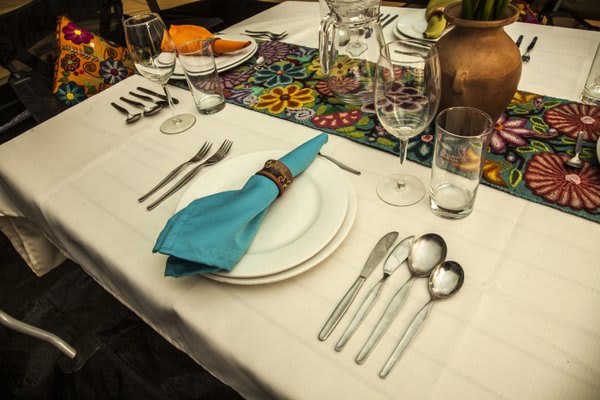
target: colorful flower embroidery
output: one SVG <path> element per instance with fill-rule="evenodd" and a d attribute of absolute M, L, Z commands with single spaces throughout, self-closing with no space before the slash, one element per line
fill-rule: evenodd
<path fill-rule="evenodd" d="M 584 141 L 596 141 L 600 136 L 600 108 L 591 105 L 571 103 L 558 106 L 546 112 L 544 119 L 548 124 L 562 133 L 572 138 L 576 138 L 579 131 L 584 131 Z"/>
<path fill-rule="evenodd" d="M 272 64 L 267 68 L 257 71 L 254 76 L 254 81 L 257 83 L 264 83 L 266 86 L 271 87 L 291 84 L 294 80 L 303 79 L 307 77 L 303 66 L 297 66 L 292 63 L 287 62 L 285 63 L 278 63 Z"/>
<path fill-rule="evenodd" d="M 112 85 L 119 82 L 124 79 L 128 76 L 128 72 L 121 61 L 114 60 L 109 58 L 100 64 L 100 74 L 104 79 L 104 83 Z"/>
<path fill-rule="evenodd" d="M 360 68 L 361 60 L 356 59 L 345 56 L 339 56 L 335 61 L 334 65 L 331 66 L 329 74 L 330 77 L 341 77 L 346 76 L 350 74 L 354 71 L 356 71 Z"/>
<path fill-rule="evenodd" d="M 61 66 L 64 70 L 72 72 L 72 71 L 76 71 L 78 67 L 79 69 L 80 63 L 80 59 L 74 54 L 65 54 L 61 60 L 60 59 Z"/>
<path fill-rule="evenodd" d="M 528 164 L 524 177 L 527 186 L 533 193 L 549 202 L 565 207 L 569 207 L 575 210 L 586 210 L 592 212 L 600 207 L 600 170 L 596 167 L 591 166 L 587 161 L 581 170 L 567 170 L 563 163 L 570 157 L 564 154 L 541 153 L 534 155 Z"/>
<path fill-rule="evenodd" d="M 312 118 L 312 122 L 319 128 L 326 128 L 335 129 L 343 127 L 350 126 L 354 125 L 362 116 L 362 112 L 358 110 L 354 110 L 349 112 L 346 111 L 333 113 L 328 115 L 319 115 Z"/>
<path fill-rule="evenodd" d="M 506 114 L 503 114 L 496 123 L 490 138 L 490 147 L 495 153 L 500 153 L 505 149 L 507 145 L 514 146 L 523 146 L 528 144 L 526 137 L 536 136 L 535 132 L 529 129 L 525 128 L 528 120 L 523 118 L 507 118 Z"/>
<path fill-rule="evenodd" d="M 348 77 L 332 76 L 328 79 L 328 87 L 331 92 L 342 94 L 351 93 L 356 91 L 360 86 L 360 82 L 356 79 Z"/>
<path fill-rule="evenodd" d="M 258 53 L 266 59 L 266 63 L 268 64 L 285 59 L 289 52 L 289 48 L 287 44 L 281 42 L 275 41 L 271 41 L 262 43 L 259 49 Z"/>
<path fill-rule="evenodd" d="M 399 82 L 394 82 L 384 96 L 377 98 L 376 100 L 366 96 L 362 108 L 364 112 L 376 113 L 376 108 L 381 108 L 384 112 L 389 113 L 393 111 L 395 107 L 405 110 L 412 111 L 416 111 L 420 109 L 428 103 L 427 99 L 418 88 L 407 86 Z"/>
<path fill-rule="evenodd" d="M 70 22 L 61 29 L 64 34 L 64 38 L 78 45 L 83 43 L 88 44 L 94 36 L 93 34 L 85 30 L 80 28 L 72 22 Z"/>
<path fill-rule="evenodd" d="M 278 114 L 282 112 L 286 109 L 297 109 L 302 107 L 306 104 L 315 101 L 315 98 L 310 88 L 304 88 L 300 89 L 297 85 L 292 85 L 284 88 L 280 87 L 275 87 L 266 94 L 259 96 L 259 101 L 255 106 L 256 109 L 268 109 L 268 111 L 274 114 Z"/>
<path fill-rule="evenodd" d="M 74 82 L 70 81 L 69 83 L 63 84 L 59 86 L 57 91 L 55 94 L 60 101 L 69 106 L 77 104 L 86 99 L 85 89 Z"/>

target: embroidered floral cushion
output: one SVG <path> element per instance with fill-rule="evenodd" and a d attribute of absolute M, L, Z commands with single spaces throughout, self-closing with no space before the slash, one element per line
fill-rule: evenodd
<path fill-rule="evenodd" d="M 81 28 L 64 16 L 58 20 L 57 34 L 58 56 L 55 67 L 53 92 L 58 99 L 67 106 L 72 106 L 124 79 L 133 74 L 135 69 L 126 49 Z"/>

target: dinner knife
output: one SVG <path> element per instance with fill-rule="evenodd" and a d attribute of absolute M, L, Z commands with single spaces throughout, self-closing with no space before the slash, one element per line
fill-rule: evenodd
<path fill-rule="evenodd" d="M 360 274 L 354 283 L 347 292 L 336 307 L 320 332 L 318 338 L 322 341 L 326 340 L 330 335 L 338 323 L 346 312 L 366 280 L 383 258 L 398 236 L 398 232 L 392 231 L 381 238 L 373 249 L 366 262 Z"/>
<path fill-rule="evenodd" d="M 384 284 L 387 279 L 408 257 L 410 247 L 414 240 L 415 236 L 409 236 L 401 241 L 388 256 L 384 264 L 384 275 L 373 287 L 369 292 L 356 312 L 352 320 L 335 346 L 335 351 L 341 351 L 365 318 L 378 298 L 382 290 Z"/>

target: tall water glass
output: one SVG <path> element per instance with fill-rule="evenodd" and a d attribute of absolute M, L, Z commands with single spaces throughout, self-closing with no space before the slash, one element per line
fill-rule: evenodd
<path fill-rule="evenodd" d="M 179 46 L 177 50 L 179 61 L 185 73 L 187 82 L 198 111 L 202 114 L 212 114 L 217 112 L 225 107 L 225 101 L 222 87 L 215 62 L 213 48 L 213 39 L 195 40 L 187 42 Z"/>
<path fill-rule="evenodd" d="M 583 103 L 600 106 L 600 45 L 599 45 L 596 52 L 592 65 L 588 74 L 582 95 L 581 99 Z"/>
<path fill-rule="evenodd" d="M 439 58 L 435 47 L 408 41 L 399 40 L 388 43 L 381 48 L 375 76 L 375 108 L 380 122 L 387 131 L 399 139 L 399 151 L 400 167 L 404 163 L 407 152 L 408 141 L 426 128 L 434 118 L 440 101 L 441 83 Z M 399 172 L 383 179 L 377 186 L 377 193 L 382 200 L 392 205 L 401 206 L 411 205 L 421 200 L 426 192 L 422 182 L 416 177 Z"/>
<path fill-rule="evenodd" d="M 482 111 L 471 107 L 453 107 L 442 110 L 436 119 L 435 144 L 431 173 L 430 190 L 430 205 L 434 214 L 442 217 L 454 219 L 464 218 L 472 212 L 485 162 L 490 134 L 495 126 L 489 115 Z"/>
<path fill-rule="evenodd" d="M 166 95 L 171 109 L 172 116 L 161 124 L 160 131 L 166 134 L 174 134 L 183 132 L 195 124 L 196 117 L 191 114 L 183 114 L 175 115 L 174 106 L 168 89 L 167 84 L 173 73 L 176 61 L 176 53 L 174 44 L 163 21 L 157 13 L 148 13 L 134 16 L 124 21 L 124 29 L 128 49 L 137 70 L 140 74 L 151 81 L 161 84 Z"/>

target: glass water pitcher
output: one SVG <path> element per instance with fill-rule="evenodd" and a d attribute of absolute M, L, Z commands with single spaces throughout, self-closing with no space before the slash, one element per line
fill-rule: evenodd
<path fill-rule="evenodd" d="M 384 43 L 382 30 L 378 20 L 381 0 L 325 0 L 329 8 L 329 14 L 322 19 L 319 34 L 319 46 L 321 70 L 325 74 L 330 91 L 338 98 L 346 103 L 356 105 L 372 102 L 373 96 L 373 80 L 380 49 Z"/>

